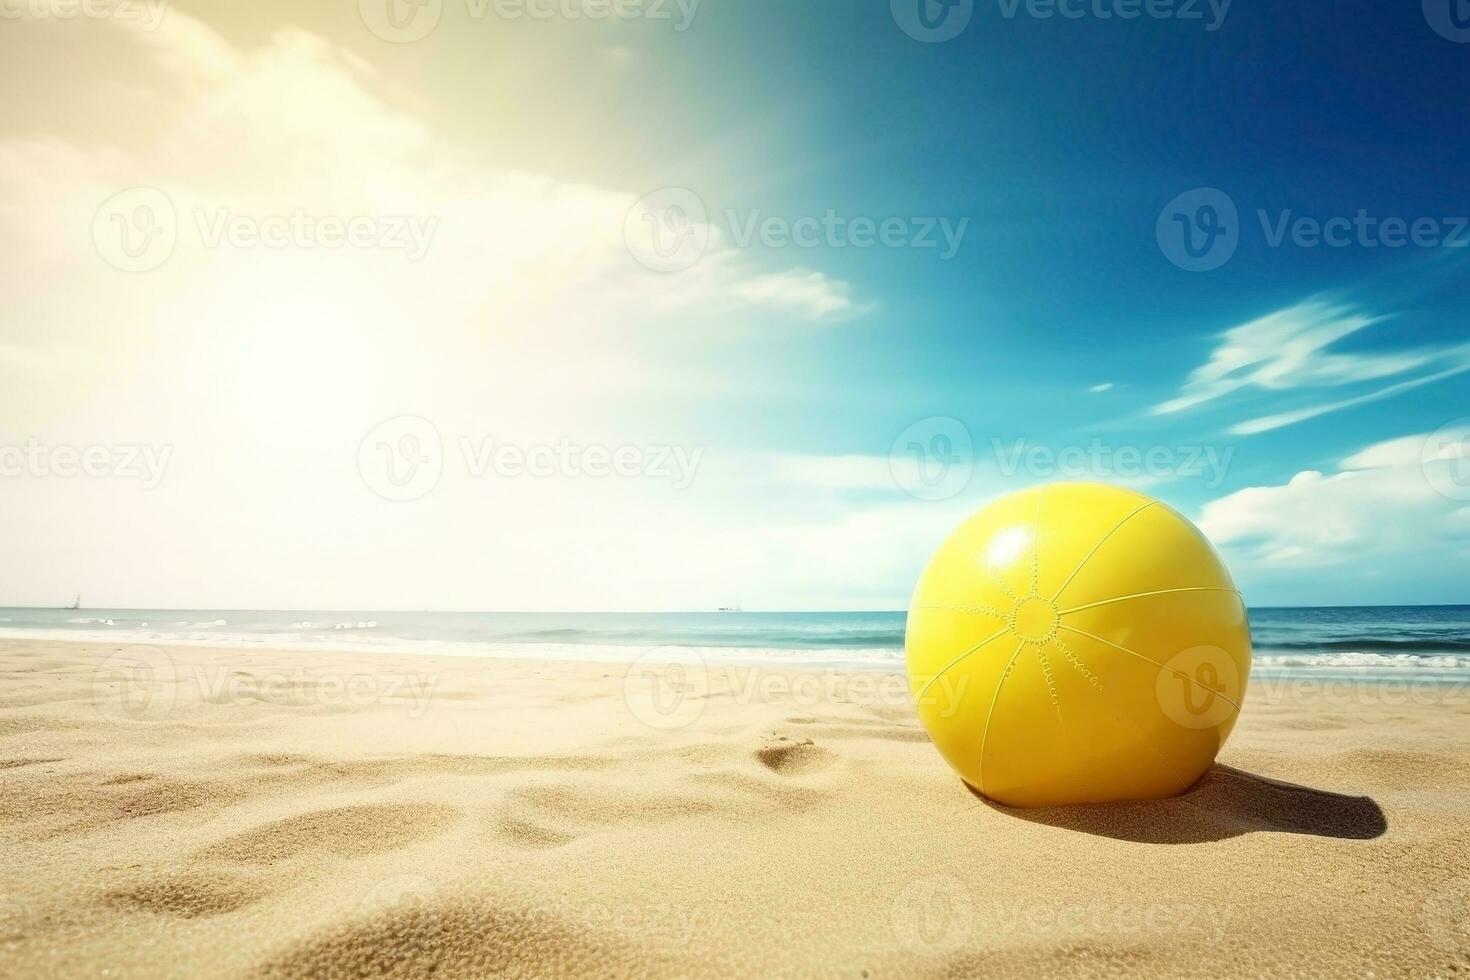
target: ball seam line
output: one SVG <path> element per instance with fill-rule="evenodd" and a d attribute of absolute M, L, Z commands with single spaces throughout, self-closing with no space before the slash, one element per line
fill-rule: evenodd
<path fill-rule="evenodd" d="M 1058 602 L 1063 594 L 1076 577 L 1107 541 L 1136 515 L 1158 503 L 1158 500 L 1149 500 L 1122 518 L 1116 525 L 1103 535 L 1088 553 L 1068 576 L 1051 600 L 1054 604 Z"/>
<path fill-rule="evenodd" d="M 982 795 L 987 795 L 984 786 L 984 771 L 985 753 L 988 737 L 988 732 L 1000 694 L 1013 669 L 1016 660 L 1027 645 L 1025 641 L 1021 641 L 1011 656 L 1002 672 L 993 696 L 983 727 L 977 773 L 980 784 L 979 789 Z"/>
<path fill-rule="evenodd" d="M 962 653 L 928 680 L 920 691 L 916 700 L 921 699 L 933 685 L 952 668 L 990 643 L 1002 637 L 1011 631 L 1011 626 L 1007 625 L 978 644 Z"/>
<path fill-rule="evenodd" d="M 1078 628 L 1063 625 L 1058 628 L 1075 633 L 1092 639 L 1151 664 L 1160 670 L 1167 671 L 1201 688 L 1206 692 L 1219 696 L 1240 711 L 1241 707 L 1234 699 L 1218 691 L 1199 685 L 1198 681 L 1175 669 L 1159 663 L 1151 658 L 1135 651 Z"/>
<path fill-rule="evenodd" d="M 1062 616 L 1081 611 L 1120 602 L 1141 598 L 1171 594 L 1197 592 L 1226 592 L 1234 594 L 1243 600 L 1243 596 L 1238 589 L 1227 587 L 1186 587 L 1180 588 L 1158 590 L 1114 597 L 1065 609 L 1059 610 L 1058 615 Z"/>

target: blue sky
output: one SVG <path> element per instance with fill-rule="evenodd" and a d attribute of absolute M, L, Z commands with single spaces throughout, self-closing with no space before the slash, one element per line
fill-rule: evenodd
<path fill-rule="evenodd" d="M 6 82 L 55 76 L 43 93 L 0 114 L 1 193 L 9 212 L 8 312 L 0 316 L 5 446 L 146 445 L 172 461 L 156 487 L 62 479 L 44 465 L 0 482 L 19 558 L 0 582 L 0 603 L 43 603 L 81 590 L 105 604 L 378 608 L 897 608 L 948 527 L 1001 492 L 1064 477 L 1112 479 L 1146 488 L 1203 524 L 1255 605 L 1465 601 L 1462 571 L 1470 554 L 1469 400 L 1470 202 L 1464 110 L 1470 43 L 1415 4 L 1319 3 L 1154 6 L 1171 16 L 1100 17 L 1129 3 L 1091 0 L 1072 18 L 978 0 L 957 37 L 926 44 L 900 26 L 921 1 L 667 3 L 661 15 L 592 21 L 558 0 L 544 17 L 505 15 L 467 0 L 431 0 L 424 37 L 383 37 L 379 0 L 352 5 L 169 6 L 154 26 L 21 18 L 0 34 Z M 309 217 L 421 215 L 434 238 L 423 256 L 212 241 L 202 217 L 226 210 L 254 222 L 304 209 Z M 471 471 L 467 440 L 517 444 L 673 448 L 698 456 L 697 479 L 586 480 L 563 470 L 536 480 Z M 357 451 L 383 420 L 427 418 L 444 479 L 414 501 L 383 500 Z M 139 187 L 164 194 L 179 245 L 148 270 L 120 270 L 96 231 Z M 954 450 L 955 425 L 967 440 L 942 487 L 917 483 L 907 444 Z M 650 270 L 646 229 L 697 240 L 692 261 Z M 788 236 L 830 216 L 843 224 L 808 248 Z M 893 226 L 892 244 L 863 246 L 853 222 Z"/>
<path fill-rule="evenodd" d="M 921 44 L 897 31 L 884 5 L 754 4 L 712 6 L 686 43 L 670 44 L 672 81 L 700 93 L 713 76 L 745 79 L 710 110 L 702 100 L 651 99 L 638 125 L 674 134 L 691 159 L 746 128 L 768 133 L 776 148 L 711 182 L 710 209 L 759 207 L 776 214 L 925 215 L 971 220 L 962 249 L 950 262 L 916 249 L 820 250 L 807 264 L 854 287 L 879 307 L 833 330 L 779 335 L 720 354 L 783 385 L 777 394 L 703 406 L 703 416 L 758 445 L 799 453 L 882 451 L 884 436 L 928 415 L 957 416 L 969 426 L 982 456 L 993 439 L 1025 440 L 1057 449 L 1101 438 L 1108 446 L 1203 446 L 1233 453 L 1222 482 L 1177 478 L 1153 489 L 1196 517 L 1208 503 L 1249 487 L 1281 487 L 1303 470 L 1334 474 L 1343 460 L 1378 442 L 1436 430 L 1467 414 L 1467 283 L 1466 248 L 1374 245 L 1372 233 L 1341 248 L 1271 240 L 1284 219 L 1431 218 L 1444 239 L 1469 244 L 1470 184 L 1463 180 L 1470 138 L 1457 92 L 1470 76 L 1470 48 L 1435 34 L 1417 7 L 1376 4 L 1234 4 L 1219 31 L 1175 20 L 1007 19 L 998 3 L 980 4 L 966 32 L 946 43 Z M 1465 512 L 1431 497 L 1410 534 L 1361 544 L 1377 553 L 1369 568 L 1321 543 L 1297 542 L 1264 516 L 1227 551 L 1258 602 L 1464 601 Z M 1159 213 L 1175 196 L 1196 188 L 1222 189 L 1239 209 L 1240 245 L 1223 267 L 1198 273 L 1173 266 L 1155 236 Z M 1190 377 L 1222 347 L 1225 332 L 1275 315 L 1280 322 L 1260 334 L 1256 382 L 1167 415 L 1155 411 L 1187 391 Z M 1380 522 L 1384 488 L 1327 490 L 1356 522 Z M 1355 401 L 1362 402 L 1264 431 L 1239 431 L 1253 421 Z M 1424 567 L 1425 542 L 1444 548 L 1450 565 Z M 650 170 L 650 186 L 682 179 L 677 166 Z M 1317 330 L 1343 336 L 1290 354 Z"/>

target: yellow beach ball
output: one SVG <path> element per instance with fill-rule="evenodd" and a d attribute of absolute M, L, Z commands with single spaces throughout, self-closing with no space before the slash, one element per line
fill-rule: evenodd
<path fill-rule="evenodd" d="M 1191 522 L 1161 502 L 1129 490 L 1097 484 L 1058 484 L 1005 496 L 974 515 L 943 544 L 920 578 L 908 615 L 906 645 L 909 680 L 920 718 L 941 754 L 968 784 L 997 803 L 1025 807 L 1164 798 L 1181 794 L 1207 771 L 1235 724 L 1251 669 L 1250 635 L 1244 602 L 1215 550 Z"/>

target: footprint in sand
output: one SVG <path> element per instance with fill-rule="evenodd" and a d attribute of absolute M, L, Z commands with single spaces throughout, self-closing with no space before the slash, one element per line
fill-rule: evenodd
<path fill-rule="evenodd" d="M 838 760 L 834 754 L 816 745 L 809 739 L 794 741 L 782 736 L 776 741 L 756 751 L 755 758 L 768 769 L 783 776 L 800 776 L 822 771 L 833 765 Z"/>
<path fill-rule="evenodd" d="M 104 778 L 98 773 L 78 773 L 15 782 L 0 798 L 0 823 L 32 823 L 25 835 L 44 840 L 78 837 L 113 828 L 122 822 L 163 817 L 175 814 L 222 807 L 237 800 L 239 795 L 232 787 L 164 778 L 120 779 L 115 775 Z"/>
<path fill-rule="evenodd" d="M 577 788 L 547 785 L 520 786 L 508 792 L 506 806 L 497 820 L 495 829 L 500 836 L 517 846 L 541 849 L 558 847 L 595 831 L 614 825 L 652 823 L 709 813 L 718 809 L 718 803 L 702 794 L 676 793 L 651 793 L 614 786 Z"/>

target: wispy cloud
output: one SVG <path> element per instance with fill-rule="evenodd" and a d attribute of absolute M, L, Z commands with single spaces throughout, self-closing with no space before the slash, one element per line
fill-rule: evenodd
<path fill-rule="evenodd" d="M 737 297 L 753 305 L 762 305 L 793 312 L 813 321 L 837 321 L 870 311 L 874 305 L 854 302 L 852 285 L 846 281 L 830 278 L 819 272 L 799 269 L 786 272 L 757 276 L 736 284 L 734 290 Z"/>
<path fill-rule="evenodd" d="M 1260 433 L 1385 398 L 1470 370 L 1470 345 L 1390 351 L 1343 351 L 1331 349 L 1340 342 L 1390 319 L 1389 315 L 1371 314 L 1344 303 L 1316 297 L 1226 331 L 1207 362 L 1193 371 L 1177 396 L 1154 407 L 1154 414 L 1163 415 L 1186 411 L 1234 394 L 1251 390 L 1281 393 L 1304 390 L 1323 390 L 1392 379 L 1427 371 L 1366 392 L 1247 419 L 1230 426 L 1231 433 L 1241 435 Z"/>
<path fill-rule="evenodd" d="M 1407 391 L 1470 371 L 1470 350 L 1460 349 L 1451 353 L 1458 356 L 1460 362 L 1438 372 L 1400 382 L 1351 398 L 1311 406 L 1301 409 L 1255 418 L 1238 423 L 1231 428 L 1232 434 L 1251 435 L 1280 428 L 1326 414 L 1375 402 L 1392 397 Z"/>

